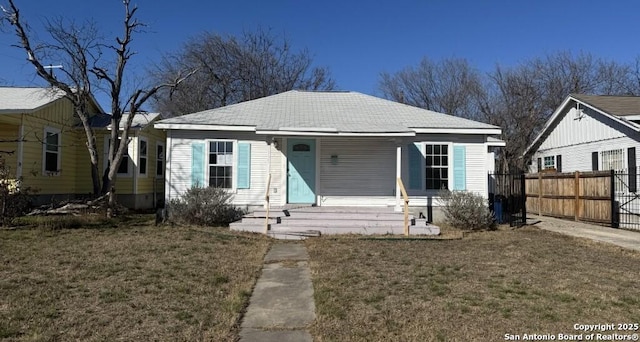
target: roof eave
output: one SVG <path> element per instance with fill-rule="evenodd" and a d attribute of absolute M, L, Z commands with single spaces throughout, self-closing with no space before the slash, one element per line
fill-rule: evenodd
<path fill-rule="evenodd" d="M 315 131 L 311 130 L 256 130 L 256 134 L 262 135 L 285 136 L 338 136 L 361 137 L 408 137 L 415 136 L 415 132 L 411 131 L 397 132 L 357 132 L 335 131 L 319 130 Z"/>
<path fill-rule="evenodd" d="M 498 135 L 502 134 L 502 130 L 499 128 L 437 128 L 411 128 L 415 133 L 422 134 L 433 134 L 437 133 L 454 134 L 477 134 L 494 135 Z"/>
<path fill-rule="evenodd" d="M 487 141 L 487 146 L 492 147 L 506 147 L 506 142 L 504 141 L 489 141 L 488 143 Z"/>
<path fill-rule="evenodd" d="M 226 131 L 256 131 L 256 126 L 226 125 L 219 125 L 197 124 L 170 123 L 156 122 L 153 127 L 157 129 L 172 130 L 203 130 Z"/>

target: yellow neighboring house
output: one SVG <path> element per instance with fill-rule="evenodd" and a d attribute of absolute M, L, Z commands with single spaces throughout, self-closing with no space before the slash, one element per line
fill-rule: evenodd
<path fill-rule="evenodd" d="M 74 114 L 71 102 L 63 96 L 62 92 L 47 88 L 0 87 L 0 157 L 4 158 L 8 167 L 16 179 L 22 178 L 22 185 L 36 190 L 33 203 L 37 205 L 62 200 L 90 196 L 92 189 L 90 161 L 86 146 L 86 136 L 79 119 Z M 143 209 L 154 208 L 164 197 L 164 174 L 165 132 L 154 129 L 151 123 L 159 118 L 159 114 L 139 113 L 135 117 L 130 133 L 128 152 L 120 167 L 121 172 L 117 175 L 116 192 L 120 203 L 132 209 Z M 91 122 L 96 135 L 101 171 L 106 169 L 106 152 L 109 144 L 110 118 L 94 99 L 91 107 L 92 117 Z"/>

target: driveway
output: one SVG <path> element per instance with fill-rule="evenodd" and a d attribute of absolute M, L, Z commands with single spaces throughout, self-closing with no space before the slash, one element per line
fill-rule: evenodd
<path fill-rule="evenodd" d="M 587 238 L 597 241 L 605 242 L 617 245 L 626 248 L 640 251 L 640 231 L 630 231 L 622 229 L 617 229 L 581 222 L 560 219 L 551 217 L 534 215 L 528 214 L 527 221 L 539 222 L 533 225 L 542 229 L 578 237 Z"/>

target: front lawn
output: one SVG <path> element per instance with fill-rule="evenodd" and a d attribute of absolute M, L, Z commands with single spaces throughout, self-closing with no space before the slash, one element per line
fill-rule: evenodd
<path fill-rule="evenodd" d="M 640 323 L 640 254 L 609 245 L 570 237 L 527 227 L 514 230 L 503 230 L 470 234 L 461 240 L 375 240 L 359 238 L 324 238 L 307 240 L 316 302 L 317 319 L 310 331 L 315 339 L 321 341 L 504 341 L 506 334 L 580 334 L 573 328 L 574 324 L 621 323 Z"/>
<path fill-rule="evenodd" d="M 113 341 L 190 340 L 217 341 L 234 340 L 237 336 L 237 326 L 240 315 L 247 304 L 253 286 L 260 273 L 262 261 L 270 242 L 264 237 L 230 233 L 228 229 L 187 227 L 154 227 L 147 223 L 130 225 L 125 223 L 116 228 L 67 229 L 55 230 L 39 228 L 34 229 L 0 230 L 0 339 L 12 341 Z"/>

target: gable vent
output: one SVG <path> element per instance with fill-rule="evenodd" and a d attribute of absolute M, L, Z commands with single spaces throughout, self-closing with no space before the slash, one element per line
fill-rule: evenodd
<path fill-rule="evenodd" d="M 580 120 L 584 118 L 585 116 L 583 109 L 581 108 L 579 103 L 577 103 L 576 106 L 574 113 L 574 120 Z"/>

